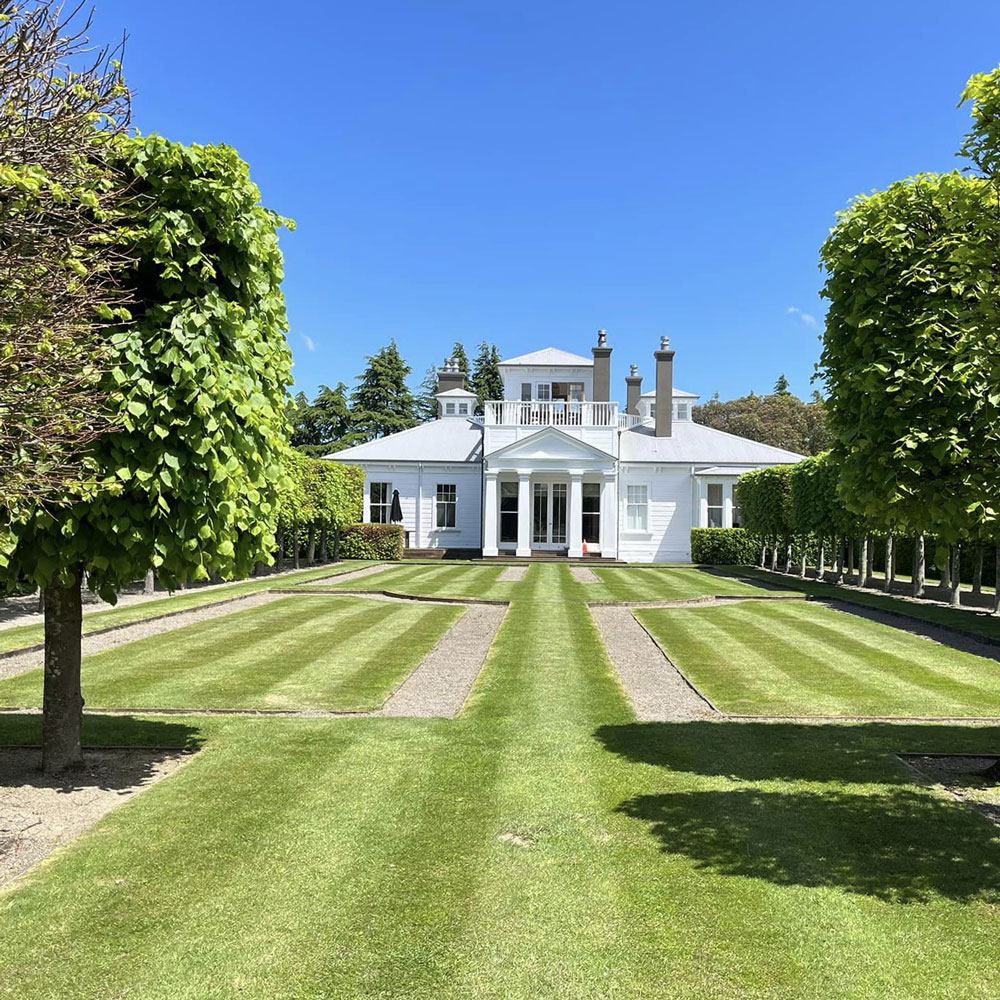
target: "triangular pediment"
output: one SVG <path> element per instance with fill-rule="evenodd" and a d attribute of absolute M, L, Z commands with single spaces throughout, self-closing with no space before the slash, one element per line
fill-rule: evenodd
<path fill-rule="evenodd" d="M 588 462 L 613 459 L 613 455 L 555 428 L 549 427 L 489 453 L 489 459 L 511 459 L 537 461 L 567 461 Z"/>

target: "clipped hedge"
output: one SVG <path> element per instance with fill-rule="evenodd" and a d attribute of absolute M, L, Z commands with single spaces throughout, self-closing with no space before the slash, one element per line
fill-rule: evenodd
<path fill-rule="evenodd" d="M 761 542 L 759 538 L 742 528 L 694 528 L 691 532 L 691 557 L 693 563 L 708 565 L 754 565 L 760 560 Z"/>
<path fill-rule="evenodd" d="M 404 530 L 402 525 L 390 524 L 359 523 L 349 526 L 342 534 L 340 545 L 340 558 L 347 559 L 396 560 L 403 558 L 404 546 Z"/>

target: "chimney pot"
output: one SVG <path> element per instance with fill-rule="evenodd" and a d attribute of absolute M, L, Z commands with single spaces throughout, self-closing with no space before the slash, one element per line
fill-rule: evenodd
<path fill-rule="evenodd" d="M 593 361 L 593 401 L 606 402 L 610 401 L 611 385 L 611 358 L 612 348 L 607 346 L 606 330 L 598 330 L 598 345 L 592 348 Z"/>
<path fill-rule="evenodd" d="M 606 330 L 600 329 L 598 332 L 598 346 L 601 347 L 606 346 L 607 341 L 607 337 Z"/>
<path fill-rule="evenodd" d="M 655 425 L 655 437 L 670 437 L 672 433 L 673 387 L 673 361 L 675 352 L 669 348 L 669 337 L 661 337 L 661 349 L 653 353 L 656 363 L 656 379 L 655 396 L 656 402 Z"/>

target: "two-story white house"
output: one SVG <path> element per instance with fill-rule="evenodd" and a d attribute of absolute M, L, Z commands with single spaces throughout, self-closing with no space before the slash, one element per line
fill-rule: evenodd
<path fill-rule="evenodd" d="M 572 557 L 597 556 L 635 562 L 689 562 L 691 528 L 739 526 L 733 487 L 741 474 L 754 468 L 798 462 L 803 456 L 696 424 L 690 412 L 699 397 L 673 387 L 674 352 L 665 337 L 655 354 L 655 389 L 644 394 L 636 365 L 627 377 L 625 410 L 611 399 L 611 349 L 602 330 L 589 358 L 551 347 L 501 362 L 505 398 L 484 403 L 482 416 L 475 415 L 477 396 L 466 390 L 463 375 L 450 360 L 439 374 L 439 419 L 331 455 L 327 458 L 362 466 L 366 474 L 364 520 L 389 523 L 393 494 L 398 492 L 409 549 L 441 549 L 491 557 L 559 553 Z"/>

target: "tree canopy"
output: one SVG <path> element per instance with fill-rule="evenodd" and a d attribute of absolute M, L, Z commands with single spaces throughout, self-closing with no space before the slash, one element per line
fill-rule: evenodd
<path fill-rule="evenodd" d="M 359 440 L 369 440 L 409 428 L 419 422 L 414 399 L 406 381 L 412 369 L 400 356 L 395 340 L 367 359 L 368 364 L 352 394 L 352 423 Z"/>
<path fill-rule="evenodd" d="M 491 345 L 484 341 L 479 344 L 478 351 L 475 361 L 469 389 L 479 397 L 480 406 L 484 401 L 502 399 L 504 386 L 502 377 L 499 370 L 500 356 L 496 345 Z"/>
<path fill-rule="evenodd" d="M 829 447 L 824 404 L 820 401 L 804 402 L 787 391 L 766 396 L 749 395 L 729 401 L 714 399 L 692 409 L 692 417 L 695 422 L 726 432 L 805 455 L 816 455 Z"/>

